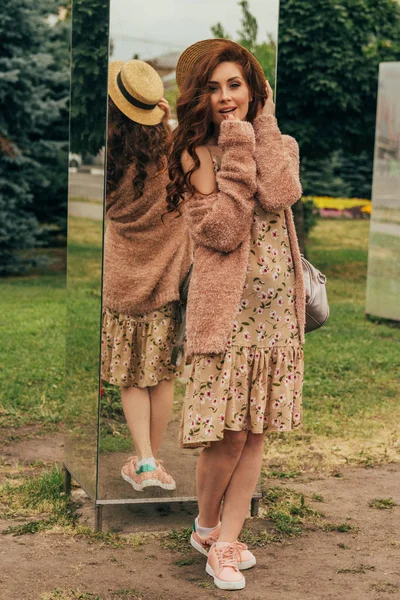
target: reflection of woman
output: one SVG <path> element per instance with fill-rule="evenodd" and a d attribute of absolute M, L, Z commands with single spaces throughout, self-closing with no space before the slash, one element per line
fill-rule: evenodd
<path fill-rule="evenodd" d="M 185 196 L 181 208 L 195 245 L 194 266 L 187 308 L 188 351 L 193 358 L 182 417 L 181 444 L 185 447 L 205 446 L 197 464 L 197 486 L 199 515 L 194 524 L 191 544 L 208 557 L 206 571 L 213 576 L 215 584 L 222 589 L 242 589 L 246 582 L 239 570 L 254 566 L 256 559 L 246 546 L 237 541 L 260 473 L 265 431 L 287 431 L 300 425 L 303 369 L 304 297 L 300 256 L 290 207 L 300 196 L 298 145 L 293 138 L 281 135 L 274 114 L 272 91 L 258 63 L 251 54 L 233 42 L 208 39 L 189 47 L 180 58 L 177 69 L 178 84 L 182 81 L 177 107 L 179 125 L 174 134 L 174 143 L 169 165 L 171 180 L 168 197 L 170 208 L 176 208 Z M 222 498 L 224 498 L 222 522 L 219 521 Z"/>
<path fill-rule="evenodd" d="M 139 491 L 149 486 L 158 486 L 167 489 L 175 489 L 175 481 L 155 458 L 171 414 L 173 398 L 173 379 L 181 373 L 169 362 L 177 331 L 177 324 L 174 313 L 179 295 L 179 285 L 190 267 L 189 240 L 182 219 L 177 219 L 165 214 L 166 187 L 168 179 L 166 154 L 170 143 L 170 131 L 168 125 L 169 109 L 167 101 L 163 97 L 163 84 L 156 71 L 144 62 L 133 60 L 125 63 L 117 62 L 110 63 L 107 157 L 107 224 L 104 249 L 102 353 L 101 378 L 112 384 L 120 386 L 123 410 L 135 444 L 137 456 L 131 457 L 122 469 L 121 476 Z"/>

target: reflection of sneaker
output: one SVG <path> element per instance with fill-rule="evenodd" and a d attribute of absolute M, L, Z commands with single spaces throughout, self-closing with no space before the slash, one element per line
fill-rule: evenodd
<path fill-rule="evenodd" d="M 131 457 L 122 468 L 121 475 L 124 480 L 131 484 L 136 491 L 143 491 L 145 488 L 154 486 L 169 490 L 173 490 L 177 487 L 172 477 L 168 474 L 162 466 L 158 462 L 156 469 L 138 474 L 136 471 L 136 457 Z"/>
<path fill-rule="evenodd" d="M 245 587 L 245 577 L 240 573 L 237 562 L 237 549 L 235 544 L 226 543 L 222 546 L 218 546 L 214 543 L 209 552 L 206 567 L 206 572 L 214 578 L 214 583 L 219 589 L 228 590 L 239 590 Z"/>
<path fill-rule="evenodd" d="M 202 537 L 196 529 L 196 522 L 194 522 L 190 542 L 193 548 L 194 548 L 207 557 L 211 547 L 214 542 L 218 541 L 221 526 L 219 523 L 217 526 L 207 537 Z M 233 545 L 235 546 L 237 554 L 238 568 L 241 570 L 245 570 L 253 567 L 256 563 L 256 558 L 248 549 L 247 545 L 237 541 Z"/>

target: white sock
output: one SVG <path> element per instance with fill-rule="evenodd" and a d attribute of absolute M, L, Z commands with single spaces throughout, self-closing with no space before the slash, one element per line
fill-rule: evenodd
<path fill-rule="evenodd" d="M 196 526 L 196 530 L 198 534 L 202 537 L 206 537 L 216 528 L 219 523 L 213 527 L 209 528 L 199 526 L 198 522 L 198 518 L 197 516 L 195 520 Z"/>
<path fill-rule="evenodd" d="M 148 458 L 143 458 L 142 460 L 138 461 L 136 461 L 136 470 L 139 470 L 141 466 L 147 465 L 156 469 L 156 462 L 153 456 Z"/>

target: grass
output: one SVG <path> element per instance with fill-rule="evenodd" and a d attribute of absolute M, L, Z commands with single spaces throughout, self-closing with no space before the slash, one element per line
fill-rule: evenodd
<path fill-rule="evenodd" d="M 394 593 L 398 592 L 400 588 L 399 585 L 393 584 L 389 582 L 377 582 L 379 583 L 371 584 L 369 588 L 371 591 L 378 592 Z"/>
<path fill-rule="evenodd" d="M 46 469 L 31 466 L 24 469 L 15 467 L 7 472 L 4 480 L 0 485 L 0 518 L 7 520 L 12 519 L 25 519 L 23 524 L 11 526 L 2 533 L 11 533 L 18 535 L 48 530 L 55 526 L 68 527 L 74 524 L 77 518 L 74 512 L 74 507 L 69 499 L 63 492 L 63 477 L 61 469 L 57 467 Z"/>
<path fill-rule="evenodd" d="M 375 566 L 361 564 L 354 567 L 340 569 L 336 571 L 339 574 L 364 574 L 368 571 L 373 571 L 375 570 Z"/>
<path fill-rule="evenodd" d="M 145 542 L 145 536 L 136 534 L 124 535 L 112 532 L 99 532 L 78 523 L 79 515 L 76 511 L 77 507 L 63 491 L 63 472 L 58 466 L 49 467 L 40 463 L 33 463 L 27 466 L 23 466 L 13 463 L 7 463 L 3 461 L 2 470 L 3 477 L 0 483 L 0 519 L 24 521 L 22 523 L 14 524 L 2 531 L 3 535 L 11 534 L 16 536 L 47 531 L 54 531 L 67 534 L 74 537 L 83 538 L 90 544 L 97 544 L 101 547 L 123 548 L 128 546 L 136 550 L 142 547 Z"/>
<path fill-rule="evenodd" d="M 274 486 L 264 492 L 260 507 L 259 518 L 254 521 L 255 526 L 250 529 L 243 529 L 240 537 L 241 541 L 252 547 L 263 547 L 272 543 L 284 543 L 294 537 L 300 536 L 306 531 L 315 531 L 349 533 L 354 533 L 359 530 L 350 523 L 328 523 L 325 519 L 323 514 L 310 506 L 313 497 L 308 498 L 292 489 L 286 487 Z M 166 549 L 182 553 L 187 553 L 189 539 L 191 534 L 191 528 L 184 528 L 177 530 L 172 530 L 161 539 L 161 545 Z M 192 557 L 187 557 L 175 561 L 175 565 L 182 566 L 191 565 L 193 561 Z"/>
<path fill-rule="evenodd" d="M 398 505 L 397 504 L 392 498 L 374 498 L 369 504 L 370 508 L 381 509 L 390 509 Z"/>
<path fill-rule="evenodd" d="M 400 380 L 398 374 L 400 359 L 395 351 L 400 340 L 400 329 L 386 322 L 368 320 L 364 314 L 369 221 L 321 220 L 312 232 L 308 248 L 309 258 L 327 275 L 331 317 L 323 328 L 308 335 L 305 347 L 306 368 L 304 390 L 304 428 L 290 434 L 269 434 L 264 466 L 264 479 L 293 479 L 307 471 L 328 472 L 339 477 L 344 465 L 373 466 L 380 463 L 400 460 L 400 448 L 398 431 Z M 65 324 L 65 278 L 60 261 L 24 276 L 1 279 L 2 368 L 0 372 L 0 428 L 8 441 L 27 435 L 34 435 L 57 425 L 62 418 L 64 396 L 63 383 Z M 95 440 L 97 400 L 98 329 L 100 321 L 101 223 L 72 217 L 69 222 L 70 246 L 71 320 L 68 325 L 68 338 L 74 342 L 74 355 L 67 358 L 74 369 L 67 381 L 68 397 L 68 415 L 74 423 L 76 434 L 85 437 L 87 427 Z M 100 447 L 103 452 L 128 451 L 132 444 L 122 417 L 118 399 L 114 398 L 107 408 L 110 412 L 102 421 L 103 434 Z M 177 381 L 173 418 L 178 418 L 185 385 Z M 93 445 L 87 452 L 96 451 Z"/>
<path fill-rule="evenodd" d="M 63 263 L 60 259 L 60 249 L 46 251 L 51 264 L 45 269 L 36 269 L 28 275 L 0 279 L 0 328 L 2 332 L 2 339 L 0 355 L 0 427 L 6 440 L 13 440 L 17 436 L 11 429 L 40 422 L 42 430 L 61 421 L 64 395 L 65 329 L 65 276 Z"/>
<path fill-rule="evenodd" d="M 397 400 L 400 393 L 400 355 L 395 350 L 400 341 L 400 328 L 384 322 L 374 323 L 364 316 L 369 221 L 320 220 L 311 235 L 308 247 L 309 259 L 328 277 L 328 292 L 331 310 L 329 321 L 321 329 L 306 336 L 305 352 L 304 425 L 302 430 L 291 434 L 271 434 L 268 438 L 266 462 L 267 468 L 276 478 L 276 472 L 319 471 L 333 471 L 346 464 L 368 466 L 400 459 L 399 434 L 396 424 L 400 417 L 400 406 Z"/>

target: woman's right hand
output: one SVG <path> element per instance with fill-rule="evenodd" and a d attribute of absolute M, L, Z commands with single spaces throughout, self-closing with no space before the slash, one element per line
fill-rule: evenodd
<path fill-rule="evenodd" d="M 162 120 L 165 123 L 169 122 L 168 121 L 171 117 L 171 112 L 168 101 L 163 97 L 158 103 L 158 107 L 162 109 L 165 113 Z"/>
<path fill-rule="evenodd" d="M 266 116 L 275 114 L 275 105 L 273 99 L 273 91 L 267 79 L 266 82 L 266 98 L 265 102 L 263 106 L 260 105 L 258 109 L 257 116 L 262 116 L 260 115 Z"/>

